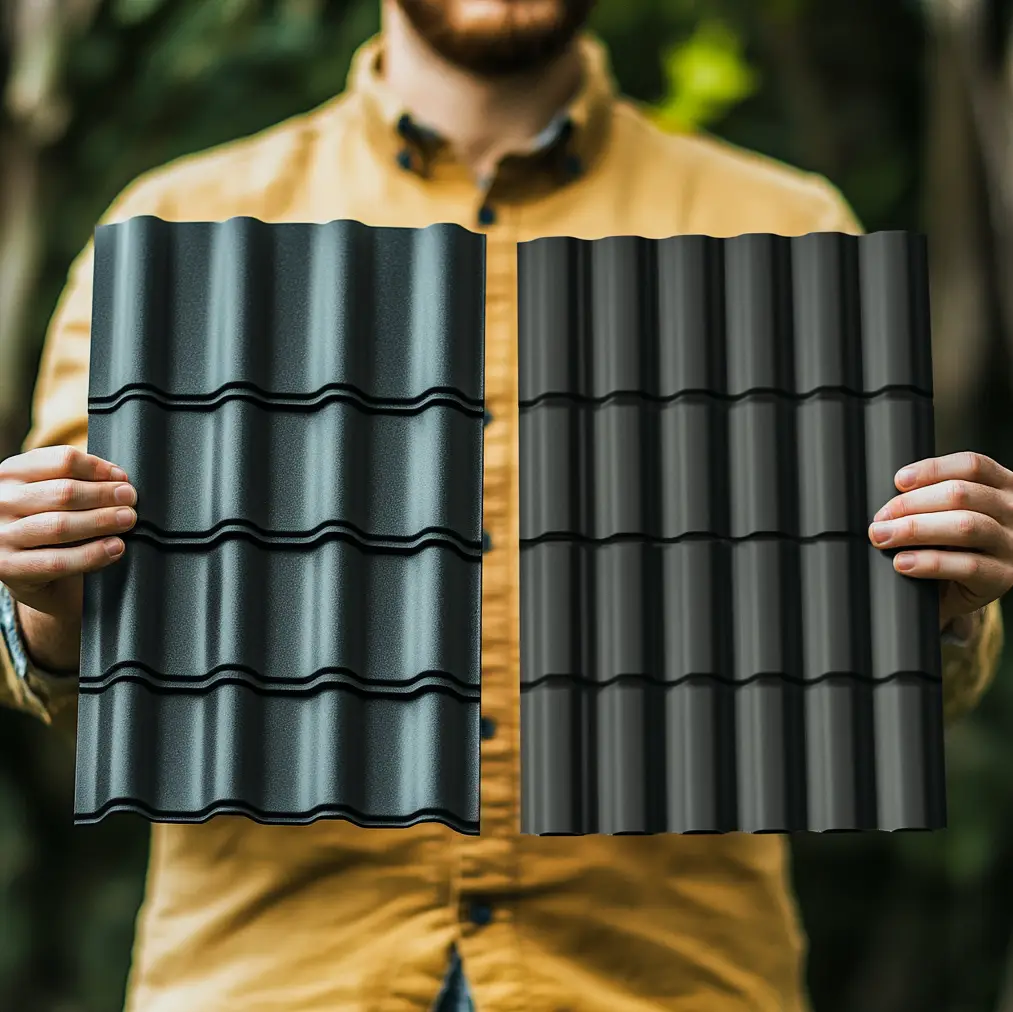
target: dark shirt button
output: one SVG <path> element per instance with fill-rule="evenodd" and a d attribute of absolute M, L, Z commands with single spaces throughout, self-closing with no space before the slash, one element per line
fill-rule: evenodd
<path fill-rule="evenodd" d="M 469 903 L 468 912 L 469 919 L 475 924 L 481 926 L 489 925 L 493 918 L 493 912 L 492 908 L 489 904 L 478 901 L 473 901 Z"/>
<path fill-rule="evenodd" d="M 482 717 L 480 723 L 480 732 L 482 739 L 488 740 L 493 738 L 496 733 L 496 723 L 492 718 Z"/>
<path fill-rule="evenodd" d="M 413 122 L 410 115 L 406 113 L 400 116 L 397 125 L 397 131 L 402 136 L 408 136 L 413 127 Z"/>
<path fill-rule="evenodd" d="M 411 170 L 412 166 L 412 159 L 411 152 L 406 148 L 402 148 L 397 155 L 397 163 L 404 169 Z"/>
<path fill-rule="evenodd" d="M 488 532 L 483 530 L 482 535 L 482 548 L 483 552 L 488 552 L 492 550 L 492 539 Z"/>
<path fill-rule="evenodd" d="M 583 163 L 579 156 L 572 154 L 566 156 L 564 163 L 565 171 L 572 177 L 577 177 L 583 173 Z"/>
<path fill-rule="evenodd" d="M 484 410 L 484 419 L 483 423 L 486 427 L 492 420 L 492 415 L 488 410 Z"/>
<path fill-rule="evenodd" d="M 495 222 L 496 216 L 492 207 L 488 205 L 484 205 L 479 209 L 478 216 L 479 225 L 490 226 Z"/>

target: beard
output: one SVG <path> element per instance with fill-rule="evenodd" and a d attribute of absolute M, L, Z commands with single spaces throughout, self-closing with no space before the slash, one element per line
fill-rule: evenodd
<path fill-rule="evenodd" d="M 550 63 L 563 52 L 586 23 L 594 5 L 594 0 L 395 0 L 418 35 L 435 51 L 453 65 L 482 77 L 491 78 L 509 76 L 539 69 Z"/>

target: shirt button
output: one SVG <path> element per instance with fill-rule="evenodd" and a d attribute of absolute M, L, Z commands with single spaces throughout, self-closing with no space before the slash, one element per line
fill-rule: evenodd
<path fill-rule="evenodd" d="M 482 535 L 482 550 L 484 554 L 492 550 L 492 539 L 488 532 L 483 530 Z"/>
<path fill-rule="evenodd" d="M 481 207 L 478 212 L 478 220 L 480 225 L 487 226 L 494 224 L 496 217 L 495 212 L 491 206 L 487 204 Z"/>
<path fill-rule="evenodd" d="M 407 148 L 402 148 L 397 155 L 397 161 L 401 168 L 408 170 L 412 170 L 412 158 L 410 150 Z"/>
<path fill-rule="evenodd" d="M 488 410 L 484 410 L 484 416 L 483 423 L 485 427 L 492 421 L 492 415 Z"/>
<path fill-rule="evenodd" d="M 487 903 L 479 901 L 471 901 L 468 906 L 468 916 L 471 922 L 479 926 L 484 926 L 489 924 L 493 919 L 493 911 L 491 906 Z"/>
<path fill-rule="evenodd" d="M 583 163 L 579 156 L 571 154 L 566 157 L 564 162 L 565 170 L 570 177 L 577 177 L 583 173 Z"/>
<path fill-rule="evenodd" d="M 486 717 L 482 717 L 480 723 L 480 730 L 481 738 L 485 740 L 492 739 L 496 733 L 496 722 L 492 718 Z"/>

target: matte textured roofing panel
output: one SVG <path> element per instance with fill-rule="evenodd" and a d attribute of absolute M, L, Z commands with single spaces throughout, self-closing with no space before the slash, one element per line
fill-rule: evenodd
<path fill-rule="evenodd" d="M 125 809 L 157 820 L 195 822 L 229 811 L 271 823 L 338 817 L 376 827 L 437 820 L 469 834 L 478 831 L 484 318 L 484 238 L 450 224 L 421 229 L 370 228 L 356 222 L 275 225 L 244 218 L 218 223 L 175 223 L 139 218 L 96 230 L 88 449 L 123 466 L 138 491 L 138 519 L 121 562 L 86 578 L 75 817 L 85 823 Z"/>
<path fill-rule="evenodd" d="M 937 587 L 899 575 L 866 535 L 871 516 L 896 492 L 892 477 L 901 466 L 934 453 L 925 241 L 902 232 L 856 237 L 824 232 L 800 237 L 540 239 L 519 247 L 522 830 L 535 833 L 631 833 L 935 828 L 945 823 Z"/>

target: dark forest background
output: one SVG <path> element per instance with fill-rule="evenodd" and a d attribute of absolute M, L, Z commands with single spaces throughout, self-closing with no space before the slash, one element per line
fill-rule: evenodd
<path fill-rule="evenodd" d="M 931 237 L 938 449 L 977 448 L 1013 467 L 1013 421 L 1010 416 L 1013 333 L 1013 0 L 600 0 L 594 26 L 611 47 L 615 74 L 625 91 L 647 105 L 668 130 L 703 129 L 828 176 L 842 189 L 868 229 L 919 228 Z M 321 102 L 342 88 L 352 51 L 378 27 L 378 0 L 0 0 L 0 458 L 16 451 L 28 425 L 28 402 L 44 330 L 71 261 L 107 204 L 135 174 L 178 155 L 243 135 Z M 811 943 L 810 983 L 817 1012 L 1013 1012 L 1013 661 L 1008 660 L 981 708 L 948 734 L 950 829 L 939 834 L 805 837 L 796 840 L 796 882 Z M 124 816 L 95 827 L 72 827 L 73 757 L 68 747 L 28 717 L 0 711 L 0 1011 L 8 1012 L 114 1012 L 120 1007 L 146 857 L 147 827 Z"/>

